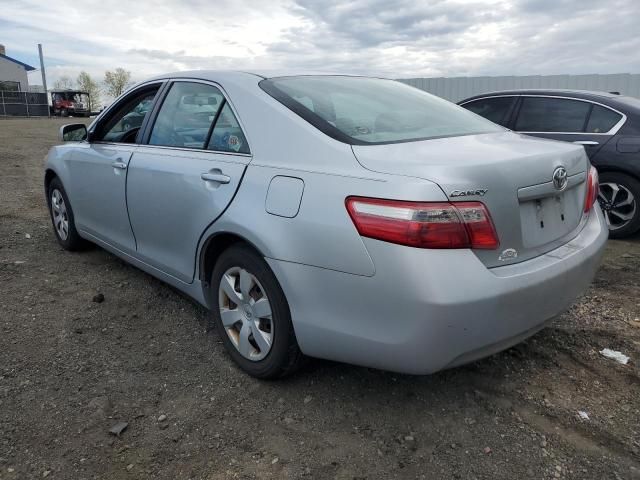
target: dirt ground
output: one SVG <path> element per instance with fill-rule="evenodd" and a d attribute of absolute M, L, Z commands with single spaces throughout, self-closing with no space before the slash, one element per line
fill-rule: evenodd
<path fill-rule="evenodd" d="M 56 141 L 60 120 L 0 120 L 0 479 L 158 479 L 299 478 L 375 479 L 400 478 L 449 479 L 640 479 L 640 237 L 608 243 L 606 258 L 591 289 L 566 314 L 524 344 L 472 365 L 424 377 L 406 376 L 316 360 L 303 372 L 284 381 L 262 382 L 244 375 L 230 361 L 204 309 L 155 279 L 98 248 L 82 253 L 66 253 L 56 244 L 46 209 L 42 185 L 43 156 Z M 597 353 L 607 346 L 631 356 L 629 365 L 619 364 Z M 118 437 L 108 431 L 120 421 L 129 425 Z M 98 292 L 104 295 L 103 303 L 91 301 Z"/>

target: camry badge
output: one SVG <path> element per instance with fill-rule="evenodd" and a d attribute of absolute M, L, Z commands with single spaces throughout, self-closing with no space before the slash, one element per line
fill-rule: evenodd
<path fill-rule="evenodd" d="M 568 181 L 568 177 L 567 170 L 562 166 L 556 168 L 553 173 L 552 177 L 553 185 L 555 189 L 560 191 L 565 189 L 567 185 Z"/>
<path fill-rule="evenodd" d="M 449 196 L 452 197 L 475 196 L 484 196 L 488 191 L 488 189 L 476 189 L 474 190 L 454 190 L 450 192 Z"/>

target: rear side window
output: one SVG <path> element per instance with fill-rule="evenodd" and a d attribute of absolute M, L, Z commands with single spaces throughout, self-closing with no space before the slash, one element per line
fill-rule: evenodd
<path fill-rule="evenodd" d="M 576 100 L 544 97 L 523 97 L 522 103 L 515 126 L 515 131 L 530 132 L 583 132 L 591 104 L 586 102 Z"/>
<path fill-rule="evenodd" d="M 215 87 L 205 84 L 185 82 L 175 82 L 164 100 L 153 127 L 149 141 L 150 145 L 156 145 L 195 148 L 203 148 L 207 140 L 211 126 L 224 100 L 222 93 Z"/>
<path fill-rule="evenodd" d="M 587 125 L 586 132 L 591 133 L 605 133 L 612 129 L 621 119 L 621 115 L 609 109 L 598 105 L 594 105 Z"/>
<path fill-rule="evenodd" d="M 447 101 L 396 81 L 361 77 L 333 76 L 299 76 L 267 79 L 260 82 L 261 88 L 292 111 L 323 132 L 335 139 L 349 144 L 364 145 L 404 142 L 502 131 L 502 128 Z"/>
<path fill-rule="evenodd" d="M 518 97 L 513 96 L 509 97 L 501 97 L 485 98 L 466 103 L 461 106 L 493 122 L 503 126 L 506 126 L 509 119 L 508 115 L 517 98 Z"/>
<path fill-rule="evenodd" d="M 228 104 L 229 103 L 225 103 L 219 115 L 212 133 L 207 149 L 212 150 L 225 152 L 242 153 L 246 154 L 250 153 L 246 139 L 240 127 L 236 118 Z"/>

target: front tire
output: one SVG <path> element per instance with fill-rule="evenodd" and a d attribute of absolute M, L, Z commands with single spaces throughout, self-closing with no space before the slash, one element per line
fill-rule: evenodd
<path fill-rule="evenodd" d="M 610 233 L 610 238 L 622 238 L 633 234 L 640 229 L 640 182 L 635 178 L 623 173 L 615 172 L 604 172 L 599 175 L 600 185 L 600 190 L 598 199 L 606 218 Z"/>
<path fill-rule="evenodd" d="M 47 195 L 49 209 L 55 236 L 58 242 L 65 250 L 72 251 L 77 251 L 86 247 L 88 242 L 80 237 L 75 227 L 73 211 L 69 202 L 68 198 L 60 180 L 56 177 L 50 182 Z"/>
<path fill-rule="evenodd" d="M 247 245 L 234 245 L 222 253 L 213 270 L 211 279 L 212 297 L 212 311 L 216 328 L 229 354 L 238 365 L 251 376 L 263 379 L 279 378 L 292 374 L 302 365 L 304 358 L 297 343 L 286 298 L 275 276 L 263 258 Z"/>

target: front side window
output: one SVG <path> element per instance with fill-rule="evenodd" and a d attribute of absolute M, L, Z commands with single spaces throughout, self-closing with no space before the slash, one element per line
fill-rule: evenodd
<path fill-rule="evenodd" d="M 485 98 L 469 102 L 461 106 L 499 125 L 506 126 L 509 119 L 508 115 L 517 97 L 513 96 L 508 97 L 499 97 Z"/>
<path fill-rule="evenodd" d="M 220 90 L 213 86 L 204 84 L 187 82 L 175 82 L 164 100 L 153 127 L 149 141 L 149 145 L 156 145 L 195 148 L 203 148 L 207 140 L 211 126 L 216 117 L 224 98 Z"/>
<path fill-rule="evenodd" d="M 111 113 L 101 121 L 96 131 L 96 140 L 101 141 L 124 143 L 135 143 L 138 132 L 147 113 L 157 93 L 159 86 L 154 86 L 149 88 L 145 88 L 130 95 Z"/>
<path fill-rule="evenodd" d="M 602 106 L 598 105 L 594 105 L 587 124 L 586 133 L 605 133 L 612 129 L 622 118 L 620 114 Z"/>
<path fill-rule="evenodd" d="M 331 76 L 302 76 L 273 78 L 261 81 L 260 85 L 263 90 L 307 121 L 331 137 L 349 144 L 379 144 L 423 140 L 435 138 L 496 132 L 504 129 L 458 106 L 420 90 L 392 80 L 357 77 Z"/>
<path fill-rule="evenodd" d="M 570 133 L 574 132 L 579 133 L 584 131 L 585 125 L 591 104 L 583 101 L 567 99 L 544 97 L 524 97 L 522 103 L 515 126 L 515 131 L 530 132 L 565 132 Z"/>

